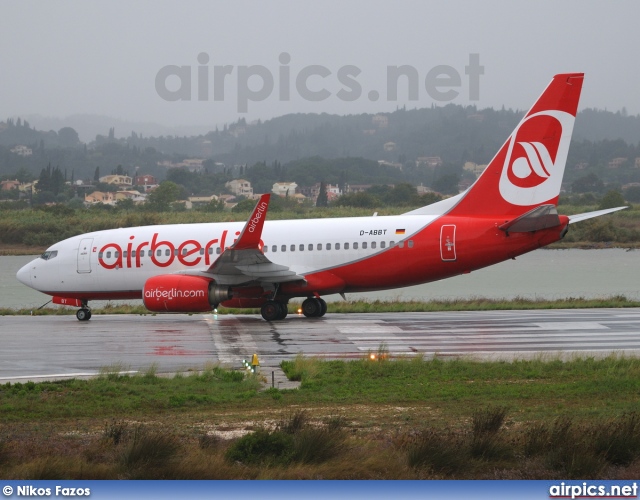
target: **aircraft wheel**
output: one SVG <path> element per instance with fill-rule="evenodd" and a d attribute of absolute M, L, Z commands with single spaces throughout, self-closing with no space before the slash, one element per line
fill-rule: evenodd
<path fill-rule="evenodd" d="M 320 298 L 316 299 L 318 300 L 321 306 L 321 311 L 319 315 L 319 317 L 321 317 L 325 315 L 327 311 L 327 306 L 326 301 Z"/>
<path fill-rule="evenodd" d="M 279 303 L 279 305 L 281 309 L 281 313 L 279 317 L 277 318 L 280 320 L 282 320 L 286 318 L 288 314 L 288 309 L 287 304 L 283 303 Z"/>
<path fill-rule="evenodd" d="M 319 317 L 322 311 L 322 307 L 321 303 L 318 299 L 314 298 L 307 298 L 302 304 L 302 310 L 303 314 L 307 317 Z"/>
<path fill-rule="evenodd" d="M 91 318 L 91 314 L 90 310 L 84 308 L 77 310 L 76 316 L 79 321 L 87 321 Z"/>
<path fill-rule="evenodd" d="M 261 314 L 263 318 L 267 321 L 272 321 L 282 319 L 282 310 L 281 306 L 278 302 L 270 300 L 263 304 L 261 308 Z"/>

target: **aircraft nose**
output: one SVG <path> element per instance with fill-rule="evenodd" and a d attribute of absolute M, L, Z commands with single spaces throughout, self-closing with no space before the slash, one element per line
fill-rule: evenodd
<path fill-rule="evenodd" d="M 31 273 L 32 261 L 22 267 L 16 274 L 16 278 L 22 283 L 27 286 L 31 287 Z"/>

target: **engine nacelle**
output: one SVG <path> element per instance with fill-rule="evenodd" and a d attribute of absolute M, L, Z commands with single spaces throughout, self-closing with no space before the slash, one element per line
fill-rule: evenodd
<path fill-rule="evenodd" d="M 146 308 L 154 312 L 206 312 L 211 310 L 221 302 L 232 298 L 229 287 L 218 286 L 212 279 L 198 276 L 182 275 L 158 275 L 147 280 L 143 288 L 143 302 Z"/>

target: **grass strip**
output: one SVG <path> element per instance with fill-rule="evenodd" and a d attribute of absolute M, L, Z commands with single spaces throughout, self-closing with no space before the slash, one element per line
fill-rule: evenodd
<path fill-rule="evenodd" d="M 553 309 L 612 308 L 640 307 L 640 301 L 632 300 L 623 295 L 616 295 L 599 298 L 572 297 L 554 300 L 521 298 L 509 299 L 492 299 L 479 297 L 471 299 L 454 299 L 427 301 L 395 301 L 365 300 L 329 302 L 327 313 L 416 312 L 504 310 Z M 76 313 L 75 309 L 60 307 L 46 307 L 41 309 L 22 309 L 0 308 L 0 316 L 11 315 L 71 315 Z M 154 315 L 141 305 L 116 305 L 108 304 L 104 307 L 92 309 L 92 314 L 121 314 Z M 259 309 L 238 309 L 220 307 L 216 314 L 259 314 Z M 288 306 L 290 314 L 296 314 L 301 305 L 299 302 L 290 302 Z"/>

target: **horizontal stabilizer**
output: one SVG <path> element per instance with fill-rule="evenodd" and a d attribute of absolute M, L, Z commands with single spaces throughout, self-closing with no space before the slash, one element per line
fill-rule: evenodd
<path fill-rule="evenodd" d="M 499 229 L 508 233 L 510 232 L 515 233 L 530 232 L 560 226 L 560 220 L 555 206 L 550 204 L 539 206 L 520 216 L 499 226 Z"/>
<path fill-rule="evenodd" d="M 619 207 L 601 210 L 568 216 L 569 220 L 569 224 L 596 217 L 628 208 L 627 206 L 622 206 L 624 207 Z"/>

